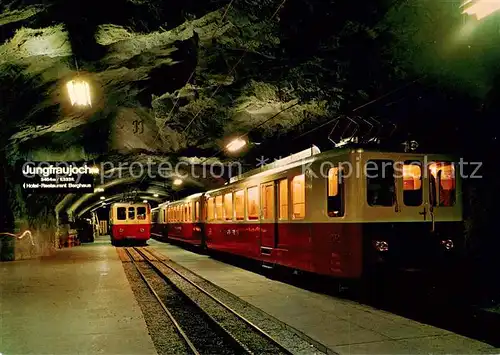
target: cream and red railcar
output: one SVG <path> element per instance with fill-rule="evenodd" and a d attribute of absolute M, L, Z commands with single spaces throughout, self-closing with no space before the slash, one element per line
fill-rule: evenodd
<path fill-rule="evenodd" d="M 113 203 L 110 208 L 110 214 L 109 218 L 110 222 L 111 240 L 113 245 L 119 244 L 122 242 L 127 241 L 143 243 L 150 239 L 151 233 L 151 208 L 149 204 L 145 203 Z"/>
<path fill-rule="evenodd" d="M 206 244 L 207 248 L 305 271 L 339 277 L 356 278 L 380 264 L 401 267 L 426 267 L 435 262 L 446 262 L 456 254 L 462 242 L 462 205 L 459 179 L 452 159 L 445 155 L 405 153 L 390 153 L 357 149 L 338 150 L 321 153 L 313 148 L 238 177 L 222 188 L 206 192 L 202 199 L 195 197 L 205 205 L 190 205 L 204 221 L 204 240 L 199 233 L 191 242 Z M 168 207 L 172 209 L 177 219 L 184 218 L 179 210 L 185 202 L 181 201 Z M 175 232 L 179 239 L 181 234 L 179 224 L 173 229 L 169 228 L 169 238 Z M 188 214 L 190 223 L 198 219 Z"/>
<path fill-rule="evenodd" d="M 166 204 L 164 207 L 166 219 L 166 237 L 169 239 L 176 240 L 196 245 L 200 245 L 203 244 L 203 230 L 201 214 L 203 206 L 203 193 L 199 193 L 187 197 L 181 200 Z"/>

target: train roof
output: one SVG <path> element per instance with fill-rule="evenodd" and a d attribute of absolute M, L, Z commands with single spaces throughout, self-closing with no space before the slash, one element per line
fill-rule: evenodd
<path fill-rule="evenodd" d="M 163 203 L 162 206 L 166 206 L 175 205 L 183 203 L 196 199 L 200 197 L 205 193 L 203 192 L 199 193 L 196 193 L 185 197 L 179 200 L 174 201 L 170 202 Z"/>
<path fill-rule="evenodd" d="M 248 171 L 240 175 L 231 178 L 224 186 L 201 193 L 197 193 L 172 202 L 167 201 L 158 206 L 174 205 L 186 202 L 198 198 L 204 194 L 209 194 L 223 190 L 236 183 L 249 179 L 259 177 L 263 177 L 281 172 L 304 164 L 308 164 L 316 160 L 321 159 L 345 156 L 352 154 L 381 154 L 410 157 L 415 156 L 429 156 L 454 159 L 451 155 L 447 154 L 416 152 L 404 152 L 387 149 L 383 149 L 377 146 L 371 145 L 350 145 L 346 147 L 333 149 L 323 152 L 317 147 L 313 145 L 309 148 L 300 152 L 291 155 L 285 158 L 274 161 L 273 163 L 267 164 L 259 168 Z"/>
<path fill-rule="evenodd" d="M 149 205 L 149 203 L 139 202 L 116 202 L 111 204 L 112 207 L 117 206 L 123 206 L 140 205 L 145 205 L 143 206 Z"/>
<path fill-rule="evenodd" d="M 313 162 L 317 160 L 343 156 L 347 156 L 353 154 L 384 154 L 389 156 L 406 157 L 428 156 L 439 157 L 452 157 L 447 154 L 412 152 L 401 152 L 390 150 L 378 149 L 372 146 L 351 146 L 343 148 L 339 148 L 321 152 L 318 147 L 313 145 L 312 147 L 279 160 L 256 169 L 251 170 L 240 175 L 233 177 L 224 186 L 206 192 L 208 194 L 222 190 L 236 183 L 249 179 L 266 176 L 282 172 L 292 168 Z"/>

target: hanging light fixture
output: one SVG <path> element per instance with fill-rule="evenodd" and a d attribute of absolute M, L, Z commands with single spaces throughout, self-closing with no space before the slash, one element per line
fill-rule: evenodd
<path fill-rule="evenodd" d="M 90 89 L 89 84 L 85 81 L 80 79 L 76 79 L 68 82 L 67 84 L 67 88 L 70 99 L 73 106 L 92 106 L 90 93 Z"/>
<path fill-rule="evenodd" d="M 77 74 L 77 78 L 68 82 L 66 85 L 72 106 L 84 106 L 82 107 L 92 106 L 91 99 L 90 90 L 90 86 L 86 81 L 79 77 L 79 72 L 78 63 L 75 57 L 75 63 Z"/>

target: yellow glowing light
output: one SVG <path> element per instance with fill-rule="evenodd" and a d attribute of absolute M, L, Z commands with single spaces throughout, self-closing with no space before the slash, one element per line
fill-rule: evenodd
<path fill-rule="evenodd" d="M 72 106 L 91 106 L 90 88 L 88 83 L 84 81 L 80 80 L 72 80 L 67 83 L 67 87 L 71 102 Z"/>
<path fill-rule="evenodd" d="M 89 170 L 90 174 L 96 175 L 99 174 L 99 168 L 97 167 L 91 167 Z"/>
<path fill-rule="evenodd" d="M 477 17 L 476 18 L 480 20 L 486 17 L 499 10 L 500 10 L 500 0 L 466 0 L 462 6 L 464 8 L 462 13 Z"/>
<path fill-rule="evenodd" d="M 103 192 L 105 191 L 104 188 L 95 188 L 94 191 L 94 193 Z"/>
<path fill-rule="evenodd" d="M 148 203 L 148 200 L 143 200 L 143 203 Z"/>
<path fill-rule="evenodd" d="M 238 138 L 236 139 L 235 139 L 228 144 L 226 145 L 226 149 L 230 152 L 235 152 L 247 145 L 247 143 L 244 139 Z"/>
<path fill-rule="evenodd" d="M 153 195 L 155 198 L 159 197 L 159 194 L 155 194 Z"/>
<path fill-rule="evenodd" d="M 105 197 L 103 196 L 100 197 L 101 200 L 105 200 Z"/>
<path fill-rule="evenodd" d="M 182 185 L 183 181 L 180 179 L 174 179 L 173 184 L 173 185 L 177 186 Z"/>

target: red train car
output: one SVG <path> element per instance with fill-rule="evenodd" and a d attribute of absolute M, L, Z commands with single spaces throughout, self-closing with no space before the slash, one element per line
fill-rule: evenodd
<path fill-rule="evenodd" d="M 162 209 L 166 216 L 166 235 L 168 239 L 176 240 L 196 245 L 203 245 L 202 221 L 203 222 L 201 213 L 203 204 L 203 193 L 192 195 L 178 201 L 170 203 L 162 207 Z"/>
<path fill-rule="evenodd" d="M 110 222 L 111 240 L 113 245 L 118 245 L 125 241 L 136 242 L 144 244 L 150 239 L 151 233 L 151 208 L 149 204 L 145 203 L 113 203 L 110 208 Z"/>
<path fill-rule="evenodd" d="M 315 273 L 345 278 L 357 278 L 381 265 L 388 265 L 400 268 L 419 268 L 452 260 L 460 250 L 463 242 L 462 223 L 462 203 L 460 191 L 461 180 L 456 173 L 453 159 L 447 156 L 432 154 L 396 153 L 347 149 L 320 153 L 316 147 L 233 179 L 225 186 L 196 197 L 199 205 L 188 204 L 192 210 L 186 210 L 186 203 L 191 197 L 168 205 L 175 222 L 168 218 L 168 237 L 206 246 L 210 249 L 259 260 L 270 265 L 275 264 Z M 193 212 L 202 217 L 199 224 L 203 232 L 192 237 L 189 233 L 195 229 Z"/>

